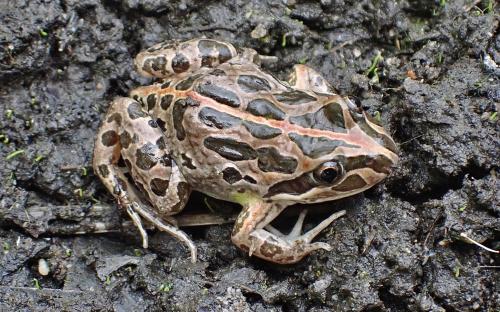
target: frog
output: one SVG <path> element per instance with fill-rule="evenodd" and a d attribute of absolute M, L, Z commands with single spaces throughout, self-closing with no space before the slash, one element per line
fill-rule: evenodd
<path fill-rule="evenodd" d="M 386 178 L 398 161 L 397 144 L 379 122 L 348 97 L 337 94 L 327 80 L 313 69 L 303 64 L 296 64 L 287 81 L 282 81 L 262 69 L 263 56 L 249 48 L 236 48 L 230 43 L 216 39 L 198 38 L 185 41 L 172 40 L 157 44 L 141 52 L 135 57 L 134 66 L 139 75 L 154 78 L 151 84 L 133 89 L 127 97 L 118 97 L 111 102 L 96 136 L 93 155 L 93 168 L 105 187 L 130 217 L 141 235 L 143 248 L 149 247 L 145 223 L 176 238 L 188 248 L 193 262 L 197 261 L 197 249 L 192 239 L 176 225 L 175 216 L 184 209 L 192 191 L 197 191 L 218 199 L 236 203 L 242 206 L 231 233 L 231 241 L 247 254 L 278 264 L 291 264 L 318 250 L 331 251 L 333 247 L 325 242 L 313 242 L 314 238 L 335 220 L 345 214 L 345 210 L 336 212 L 303 234 L 304 222 L 308 209 L 302 210 L 287 235 L 270 224 L 287 208 L 295 204 L 310 204 L 336 200 L 363 192 Z"/>

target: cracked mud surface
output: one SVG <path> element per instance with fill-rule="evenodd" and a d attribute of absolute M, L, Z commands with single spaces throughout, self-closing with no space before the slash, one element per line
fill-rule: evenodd
<path fill-rule="evenodd" d="M 499 6 L 488 7 L 493 1 L 268 1 L 177 1 L 167 4 L 163 0 L 41 1 L 0 1 L 0 224 L 0 310 L 155 311 L 166 310 L 191 311 L 497 311 L 500 307 L 500 257 L 463 240 L 461 232 L 493 249 L 500 250 L 499 153 L 500 53 Z M 164 40 L 202 37 L 224 39 L 238 46 L 254 48 L 261 54 L 278 56 L 279 61 L 265 68 L 285 80 L 294 63 L 302 62 L 316 69 L 342 94 L 357 98 L 372 113 L 379 116 L 399 144 L 401 161 L 387 181 L 362 195 L 316 207 L 319 212 L 310 220 L 316 222 L 336 209 L 347 208 L 347 214 L 327 229 L 318 239 L 333 244 L 332 252 L 317 252 L 294 266 L 280 266 L 249 258 L 230 243 L 231 224 L 187 228 L 199 249 L 199 263 L 190 265 L 186 250 L 171 237 L 151 230 L 151 249 L 142 250 L 136 231 L 122 223 L 128 221 L 92 172 L 91 162 L 94 134 L 111 100 L 135 87 L 151 82 L 135 74 L 131 60 L 138 51 Z M 190 203 L 205 212 L 209 211 L 200 193 Z M 382 57 L 375 70 L 366 73 L 379 52 Z M 47 262 L 49 274 L 44 276 L 39 273 L 40 263 Z M 225 212 L 237 212 L 232 206 L 216 203 Z M 78 234 L 95 232 L 105 227 L 108 233 Z"/>

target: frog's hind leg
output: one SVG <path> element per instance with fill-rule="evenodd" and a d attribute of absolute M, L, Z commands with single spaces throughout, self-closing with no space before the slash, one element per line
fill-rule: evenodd
<path fill-rule="evenodd" d="M 217 67 L 218 65 L 226 62 L 237 55 L 236 49 L 231 44 L 221 41 L 210 39 L 194 39 L 182 42 L 176 41 L 167 41 L 153 46 L 137 55 L 134 62 L 137 71 L 142 75 L 147 77 L 168 78 L 173 76 L 178 77 L 186 76 L 194 72 L 203 67 Z"/>
<path fill-rule="evenodd" d="M 190 194 L 190 189 L 167 152 L 162 132 L 157 125 L 141 108 L 140 103 L 128 98 L 118 98 L 112 103 L 98 134 L 95 143 L 93 164 L 94 170 L 108 190 L 112 193 L 121 206 L 125 208 L 143 237 L 143 245 L 147 247 L 147 235 L 141 223 L 141 218 L 153 224 L 159 229 L 168 233 L 186 244 L 190 250 L 192 262 L 196 261 L 196 247 L 189 237 L 181 230 L 174 226 L 165 222 L 165 216 L 174 214 L 183 208 Z M 125 174 L 125 169 L 119 166 L 119 158 L 123 159 L 130 172 L 135 185 L 129 182 Z M 157 209 L 152 209 L 149 205 L 144 204 L 144 197 Z"/>
<path fill-rule="evenodd" d="M 289 83 L 295 88 L 303 90 L 309 90 L 320 93 L 327 94 L 335 94 L 334 90 L 328 82 L 317 72 L 313 69 L 305 65 L 298 64 L 294 66 L 294 69 L 289 78 Z"/>
<path fill-rule="evenodd" d="M 245 207 L 240 214 L 233 230 L 232 239 L 235 244 L 250 254 L 269 261 L 284 264 L 288 264 L 297 262 L 313 251 L 320 249 L 330 251 L 332 248 L 329 244 L 321 242 L 316 242 L 312 243 L 312 241 L 319 233 L 336 219 L 345 214 L 345 210 L 333 214 L 308 232 L 301 234 L 303 222 L 306 215 L 306 211 L 302 212 L 292 230 L 288 235 L 284 235 L 269 224 L 285 208 L 277 204 L 269 204 L 262 202 L 257 202 Z"/>

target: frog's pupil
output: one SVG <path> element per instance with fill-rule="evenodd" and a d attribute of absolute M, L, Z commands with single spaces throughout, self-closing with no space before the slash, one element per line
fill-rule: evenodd
<path fill-rule="evenodd" d="M 333 182 L 336 179 L 337 175 L 337 170 L 334 168 L 327 168 L 322 171 L 320 176 L 322 181 L 329 183 Z"/>

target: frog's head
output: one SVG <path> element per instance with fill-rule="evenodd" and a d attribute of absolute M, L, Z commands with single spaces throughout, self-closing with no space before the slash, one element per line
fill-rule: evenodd
<path fill-rule="evenodd" d="M 303 129 L 298 133 L 289 133 L 290 138 L 303 154 L 301 174 L 292 179 L 277 182 L 269 188 L 265 197 L 278 201 L 286 201 L 302 203 L 312 203 L 338 199 L 361 192 L 375 185 L 385 178 L 398 160 L 396 144 L 387 132 L 366 112 L 359 108 L 346 98 L 336 97 L 332 103 L 324 105 L 325 114 L 323 119 L 314 118 L 315 126 L 310 129 Z M 321 127 L 328 128 L 317 123 L 332 122 L 334 118 L 338 130 L 318 131 Z M 339 124 L 338 119 L 342 119 L 343 126 Z"/>

